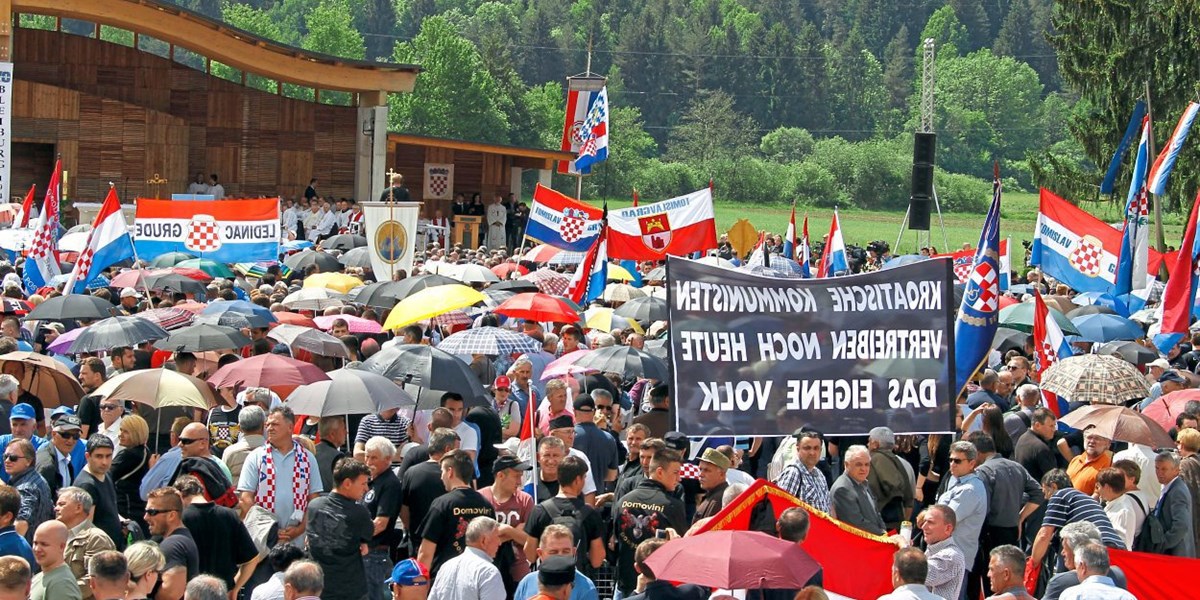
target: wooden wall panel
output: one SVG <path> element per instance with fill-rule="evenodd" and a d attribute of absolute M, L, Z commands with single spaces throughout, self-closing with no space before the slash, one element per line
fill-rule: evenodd
<path fill-rule="evenodd" d="M 355 107 L 321 105 L 247 88 L 166 59 L 125 46 L 57 32 L 17 28 L 13 37 L 16 70 L 14 139 L 70 147 L 66 141 L 80 140 L 70 159 L 72 175 L 67 192 L 76 197 L 103 195 L 112 179 L 123 193 L 149 195 L 155 191 L 144 182 L 156 172 L 169 180 L 161 193 L 182 192 L 197 172 L 217 173 L 229 196 L 300 195 L 312 176 L 320 177 L 322 192 L 338 197 L 353 195 L 356 136 L 361 135 Z"/>

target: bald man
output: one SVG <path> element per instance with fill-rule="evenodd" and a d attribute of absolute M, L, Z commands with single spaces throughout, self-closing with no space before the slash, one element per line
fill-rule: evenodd
<path fill-rule="evenodd" d="M 82 600 L 82 593 L 74 575 L 63 559 L 69 531 L 65 524 L 56 520 L 51 520 L 40 525 L 34 533 L 33 553 L 42 571 L 32 580 L 30 600 Z"/>
<path fill-rule="evenodd" d="M 212 454 L 209 429 L 203 423 L 193 422 L 184 427 L 180 435 L 179 440 L 181 452 L 183 459 L 192 458 L 205 458 L 210 460 L 219 467 L 231 485 L 234 480 L 228 466 L 219 458 Z"/>

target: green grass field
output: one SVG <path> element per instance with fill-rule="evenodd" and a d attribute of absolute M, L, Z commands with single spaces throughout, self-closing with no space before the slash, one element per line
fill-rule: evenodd
<path fill-rule="evenodd" d="M 904 217 L 904 212 L 869 211 L 858 209 L 839 209 L 844 238 L 847 244 L 863 245 L 874 240 L 882 240 L 894 246 Z M 718 232 L 725 232 L 739 219 L 747 219 L 755 228 L 781 234 L 786 231 L 790 212 L 790 204 L 756 204 L 725 202 L 718 199 L 715 204 Z M 1001 237 L 1011 239 L 1015 251 L 1023 240 L 1031 240 L 1038 212 L 1038 195 L 1034 193 L 1005 193 L 1002 199 Z M 985 214 L 944 213 L 945 235 L 950 248 L 960 248 L 964 242 L 972 246 L 977 244 Z M 915 231 L 905 231 L 897 254 L 914 254 L 921 246 L 932 245 L 943 251 L 947 250 L 936 213 L 931 216 L 931 232 L 921 232 L 920 245 Z M 804 215 L 808 214 L 810 239 L 820 240 L 828 231 L 833 211 L 829 209 L 797 206 L 797 227 L 801 227 Z M 1089 203 L 1083 208 L 1102 220 L 1111 223 L 1121 221 L 1122 207 L 1114 203 Z M 1170 214 L 1164 216 L 1166 244 L 1177 246 L 1182 234 L 1184 215 Z M 609 200 L 610 207 L 624 207 L 631 203 L 627 200 Z"/>

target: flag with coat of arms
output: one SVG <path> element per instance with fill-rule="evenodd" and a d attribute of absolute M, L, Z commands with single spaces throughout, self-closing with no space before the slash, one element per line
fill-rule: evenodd
<path fill-rule="evenodd" d="M 1057 322 L 1052 318 L 1040 292 L 1035 289 L 1035 313 L 1033 327 L 1034 353 L 1034 371 L 1039 381 L 1043 372 L 1062 359 L 1073 355 L 1071 348 Z M 1058 395 L 1042 389 L 1043 402 L 1054 414 L 1057 419 L 1067 412 L 1067 404 Z"/>
<path fill-rule="evenodd" d="M 607 88 L 603 87 L 592 99 L 587 115 L 580 132 L 582 141 L 577 158 L 574 163 L 575 170 L 580 174 L 589 174 L 593 165 L 606 160 L 608 155 L 608 131 L 609 109 L 607 94 Z"/>
<path fill-rule="evenodd" d="M 986 363 L 998 325 L 1000 289 L 999 230 L 1002 185 L 999 176 L 999 167 L 997 163 L 994 167 L 993 199 L 984 223 L 972 268 L 957 316 L 955 328 L 956 393 L 964 389 L 974 373 Z"/>
<path fill-rule="evenodd" d="M 99 276 L 102 271 L 114 264 L 134 256 L 133 244 L 115 188 L 110 186 L 109 192 L 96 217 L 85 247 L 76 261 L 64 289 L 64 294 L 83 293 L 87 285 Z"/>
<path fill-rule="evenodd" d="M 61 270 L 57 256 L 57 244 L 60 226 L 59 211 L 61 184 L 61 158 L 56 163 L 44 200 L 32 243 L 24 267 L 24 282 L 27 293 L 32 294 L 38 289 L 47 285 L 55 277 L 61 275 Z"/>

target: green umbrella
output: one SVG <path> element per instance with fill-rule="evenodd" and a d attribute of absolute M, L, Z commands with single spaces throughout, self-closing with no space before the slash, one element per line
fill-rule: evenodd
<path fill-rule="evenodd" d="M 174 266 L 186 268 L 195 268 L 200 270 L 215 278 L 231 278 L 235 277 L 235 272 L 227 265 L 210 259 L 194 258 L 179 262 Z"/>
<path fill-rule="evenodd" d="M 999 325 L 1005 327 L 1032 334 L 1033 328 L 1035 307 L 1033 302 L 1024 302 L 1001 309 L 999 316 Z M 1079 330 L 1063 313 L 1053 308 L 1047 307 L 1048 312 L 1059 326 L 1064 335 L 1080 335 Z"/>
<path fill-rule="evenodd" d="M 159 256 L 152 261 L 151 266 L 158 268 L 166 268 L 173 267 L 182 262 L 196 258 L 195 256 L 181 252 L 170 252 Z"/>

